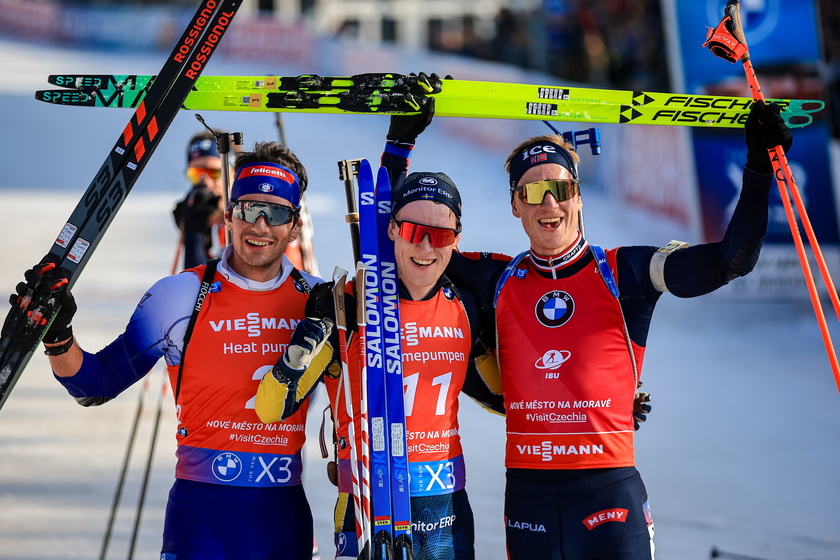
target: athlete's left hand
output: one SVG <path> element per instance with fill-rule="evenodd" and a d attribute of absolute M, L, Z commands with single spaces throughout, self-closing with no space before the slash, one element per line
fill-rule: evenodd
<path fill-rule="evenodd" d="M 641 423 L 645 422 L 647 418 L 647 414 L 650 413 L 652 408 L 650 404 L 650 394 L 646 392 L 637 391 L 634 401 L 634 409 L 633 413 L 634 419 L 634 429 L 639 430 Z"/>
<path fill-rule="evenodd" d="M 755 101 L 751 109 L 745 124 L 745 137 L 748 150 L 746 167 L 757 173 L 771 174 L 773 170 L 768 150 L 781 145 L 786 154 L 793 144 L 793 136 L 780 114 L 781 110 L 779 105 L 775 103 L 766 104 L 761 101 Z"/>

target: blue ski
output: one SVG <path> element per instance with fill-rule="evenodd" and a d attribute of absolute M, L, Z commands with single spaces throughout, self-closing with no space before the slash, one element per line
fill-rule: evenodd
<path fill-rule="evenodd" d="M 400 327 L 398 277 L 393 242 L 387 234 L 390 223 L 392 197 L 388 173 L 386 167 L 379 167 L 376 185 L 376 230 L 378 238 L 380 283 L 383 327 L 383 352 L 385 360 L 386 393 L 390 440 L 390 462 L 392 517 L 394 526 L 394 556 L 396 560 L 412 559 L 410 491 L 407 455 Z"/>
<path fill-rule="evenodd" d="M 358 173 L 360 238 L 361 260 L 365 267 L 366 357 L 367 366 L 370 457 L 370 481 L 373 528 L 372 559 L 377 560 L 388 560 L 392 558 L 393 535 L 394 531 L 391 504 L 390 443 L 388 435 L 388 414 L 386 402 L 385 365 L 383 350 L 383 321 L 379 250 L 378 243 L 375 186 L 372 170 L 368 160 L 360 160 Z"/>

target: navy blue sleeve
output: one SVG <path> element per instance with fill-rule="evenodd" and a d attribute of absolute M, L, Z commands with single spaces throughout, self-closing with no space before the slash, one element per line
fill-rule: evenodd
<path fill-rule="evenodd" d="M 681 298 L 695 297 L 707 294 L 723 286 L 733 279 L 747 274 L 752 271 L 758 259 L 767 228 L 769 198 L 772 176 L 757 174 L 745 169 L 741 194 L 723 239 L 718 242 L 701 244 L 678 250 L 667 257 L 664 268 L 665 282 L 670 292 Z M 645 346 L 654 307 L 661 293 L 654 288 L 650 278 L 650 261 L 657 248 L 648 246 L 630 246 L 619 248 L 617 253 L 618 279 L 621 303 L 631 338 L 637 345 Z"/>
<path fill-rule="evenodd" d="M 387 169 L 392 190 L 395 192 L 407 175 L 410 164 L 410 157 L 415 144 L 387 140 L 385 149 L 382 154 L 380 164 Z"/>
<path fill-rule="evenodd" d="M 84 399 L 93 398 L 101 399 L 93 404 L 100 404 L 115 397 L 146 375 L 154 366 L 160 357 L 160 353 L 144 351 L 134 346 L 129 337 L 122 335 L 97 354 L 85 352 L 82 366 L 78 373 L 71 377 L 56 377 L 72 397 Z"/>
<path fill-rule="evenodd" d="M 736 278 L 748 274 L 755 266 L 767 231 L 769 198 L 773 176 L 758 174 L 745 168 L 741 194 L 723 239 L 719 242 L 700 245 L 677 251 L 669 256 L 665 263 L 665 281 L 669 291 L 678 297 L 694 297 L 706 294 L 721 287 Z"/>

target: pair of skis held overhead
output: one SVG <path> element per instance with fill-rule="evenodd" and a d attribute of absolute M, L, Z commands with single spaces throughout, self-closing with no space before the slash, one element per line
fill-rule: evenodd
<path fill-rule="evenodd" d="M 341 114 L 414 114 L 434 96 L 436 117 L 456 117 L 569 121 L 573 122 L 691 126 L 696 127 L 742 128 L 753 101 L 749 98 L 705 95 L 694 95 L 572 87 L 440 79 L 435 75 L 406 75 L 385 73 L 335 77 L 308 75 L 289 77 L 265 76 L 211 76 L 198 79 L 183 105 L 185 109 L 196 110 L 310 112 Z M 54 104 L 88 107 L 131 108 L 141 102 L 147 89 L 155 83 L 157 77 L 148 75 L 78 74 L 49 75 L 48 82 L 64 89 L 37 90 L 36 99 Z M 824 101 L 779 99 L 783 117 L 791 128 L 811 124 L 813 114 L 824 108 Z"/>

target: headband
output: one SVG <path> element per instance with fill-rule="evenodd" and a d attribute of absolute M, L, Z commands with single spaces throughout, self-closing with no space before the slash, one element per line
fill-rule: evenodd
<path fill-rule="evenodd" d="M 577 167 L 570 153 L 562 146 L 549 141 L 537 141 L 525 147 L 512 157 L 509 167 L 510 188 L 511 192 L 515 190 L 526 171 L 535 166 L 550 163 L 556 163 L 567 169 L 571 174 L 573 178 L 578 179 Z"/>
<path fill-rule="evenodd" d="M 207 139 L 199 139 L 190 144 L 187 157 L 188 163 L 195 159 L 207 156 L 220 157 L 215 140 Z"/>
<path fill-rule="evenodd" d="M 231 201 L 235 201 L 248 194 L 268 194 L 288 200 L 296 208 L 300 208 L 300 191 L 299 178 L 292 170 L 276 163 L 259 162 L 238 168 L 231 190 Z"/>

